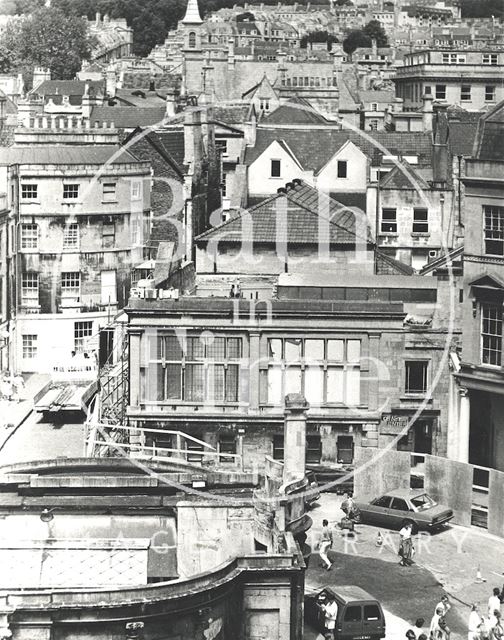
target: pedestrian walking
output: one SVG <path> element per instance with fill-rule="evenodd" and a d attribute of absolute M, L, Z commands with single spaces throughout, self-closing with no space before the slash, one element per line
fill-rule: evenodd
<path fill-rule="evenodd" d="M 328 550 L 332 547 L 333 541 L 333 535 L 329 527 L 328 522 L 325 518 L 322 522 L 323 526 L 318 545 L 320 558 L 325 565 L 326 570 L 330 571 L 332 564 L 327 555 Z"/>
<path fill-rule="evenodd" d="M 500 611 L 496 610 L 494 612 L 494 619 L 493 624 L 490 625 L 489 634 L 490 640 L 503 640 L 504 636 L 504 629 L 502 624 Z"/>
<path fill-rule="evenodd" d="M 13 384 L 17 401 L 19 402 L 23 399 L 22 397 L 24 393 L 25 387 L 24 379 L 21 374 L 17 374 L 13 379 Z"/>
<path fill-rule="evenodd" d="M 439 628 L 439 622 L 443 614 L 443 607 L 436 607 L 435 612 L 431 620 L 429 631 L 429 636 L 430 640 L 435 640 L 437 636 L 437 632 Z"/>
<path fill-rule="evenodd" d="M 481 640 L 481 628 L 483 621 L 483 619 L 480 614 L 477 604 L 473 604 L 471 608 L 471 612 L 469 616 L 468 625 L 468 640 Z"/>
<path fill-rule="evenodd" d="M 10 401 L 12 398 L 13 390 L 12 383 L 10 377 L 6 374 L 4 374 L 0 382 L 0 390 L 2 395 L 6 400 Z"/>
<path fill-rule="evenodd" d="M 489 597 L 488 602 L 488 613 L 489 619 L 493 615 L 494 611 L 501 611 L 500 591 L 498 587 L 493 587 L 493 594 Z"/>
<path fill-rule="evenodd" d="M 399 532 L 400 538 L 399 548 L 398 553 L 401 557 L 400 566 L 409 566 L 413 564 L 412 556 L 414 551 L 413 547 L 412 536 L 412 527 L 411 523 L 406 523 L 403 527 Z"/>

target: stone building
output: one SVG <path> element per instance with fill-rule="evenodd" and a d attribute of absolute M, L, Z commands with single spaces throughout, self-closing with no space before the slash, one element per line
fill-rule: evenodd
<path fill-rule="evenodd" d="M 182 640 L 217 638 L 224 640 L 254 640 L 267 627 L 270 640 L 301 640 L 303 627 L 304 563 L 301 549 L 292 530 L 293 518 L 309 527 L 311 520 L 304 515 L 304 499 L 289 493 L 295 482 L 286 477 L 286 492 L 276 490 L 278 509 L 272 517 L 265 489 L 260 489 L 257 474 L 206 468 L 174 459 L 150 463 L 151 474 L 124 459 L 109 459 L 62 459 L 3 467 L 0 480 L 4 501 L 2 509 L 0 555 L 2 562 L 0 617 L 0 635 L 17 640 L 57 637 L 63 640 L 90 638 L 94 640 L 175 638 Z M 271 463 L 266 486 L 282 477 L 282 466 Z M 304 410 L 294 402 L 287 409 L 292 425 Z M 23 498 L 26 490 L 38 497 Z"/>
<path fill-rule="evenodd" d="M 503 392 L 502 347 L 504 284 L 503 256 L 504 192 L 502 142 L 504 138 L 504 104 L 502 102 L 480 120 L 472 157 L 465 160 L 465 173 L 462 179 L 465 189 L 464 224 L 465 228 L 464 257 L 463 329 L 461 353 L 454 358 L 450 429 L 452 435 L 449 453 L 455 459 L 504 471 L 504 444 L 502 438 Z"/>
<path fill-rule="evenodd" d="M 397 67 L 395 79 L 397 97 L 404 99 L 404 110 L 414 110 L 421 107 L 423 95 L 430 95 L 433 99 L 470 110 L 481 111 L 492 107 L 504 99 L 504 87 L 501 81 L 504 69 L 504 53 L 501 47 L 482 47 L 476 48 L 458 48 L 452 47 L 426 48 L 405 55 L 403 67 Z"/>
<path fill-rule="evenodd" d="M 119 146 L 117 131 L 109 128 L 97 130 L 95 136 L 90 128 L 78 127 L 38 127 L 20 129 L 12 147 L 2 149 L 0 159 L 0 177 L 12 215 L 11 243 L 7 276 L 12 316 L 10 328 L 11 352 L 11 370 L 24 372 L 48 370 L 55 364 L 69 357 L 72 351 L 93 350 L 98 328 L 110 321 L 128 300 L 132 265 L 143 261 L 143 240 L 150 231 L 150 164 L 139 160 Z"/>
<path fill-rule="evenodd" d="M 281 400 L 286 393 L 303 393 L 308 401 L 307 464 L 351 464 L 353 446 L 383 447 L 403 433 L 399 448 L 445 455 L 448 381 L 445 348 L 451 337 L 448 327 L 449 305 L 435 305 L 449 294 L 451 283 L 442 284 L 439 291 L 436 278 L 405 276 L 341 275 L 300 276 L 287 274 L 279 277 L 276 298 L 269 300 L 188 297 L 177 300 L 131 300 L 128 310 L 130 343 L 129 406 L 126 413 L 130 424 L 141 429 L 179 430 L 203 441 L 189 446 L 188 456 L 205 459 L 204 442 L 222 452 L 240 454 L 245 470 L 261 465 L 265 454 L 281 460 L 284 454 Z M 174 446 L 173 435 L 158 433 L 150 437 L 163 446 Z"/>

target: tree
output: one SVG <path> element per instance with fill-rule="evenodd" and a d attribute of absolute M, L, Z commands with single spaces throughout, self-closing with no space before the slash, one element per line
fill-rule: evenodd
<path fill-rule="evenodd" d="M 343 42 L 343 50 L 349 55 L 353 54 L 356 49 L 362 47 L 371 47 L 371 39 L 364 31 L 360 30 L 351 30 Z"/>
<path fill-rule="evenodd" d="M 300 43 L 300 48 L 307 48 L 308 44 L 315 42 L 320 43 L 324 42 L 327 43 L 327 48 L 330 52 L 333 43 L 338 42 L 338 38 L 332 34 L 329 34 L 327 30 L 319 30 L 317 31 L 310 32 L 302 37 Z"/>
<path fill-rule="evenodd" d="M 387 47 L 389 43 L 388 42 L 388 38 L 379 20 L 371 20 L 363 29 L 364 34 L 368 36 L 371 39 L 376 39 L 378 47 Z"/>
<path fill-rule="evenodd" d="M 73 16 L 67 16 L 60 10 L 48 7 L 35 10 L 30 16 L 25 17 L 14 24 L 10 23 L 2 34 L 1 44 L 8 48 L 11 52 L 12 58 L 12 71 L 22 72 L 26 83 L 31 84 L 33 68 L 37 66 L 50 69 L 53 79 L 72 79 L 80 69 L 83 60 L 89 59 L 95 42 L 88 34 L 86 20 Z"/>

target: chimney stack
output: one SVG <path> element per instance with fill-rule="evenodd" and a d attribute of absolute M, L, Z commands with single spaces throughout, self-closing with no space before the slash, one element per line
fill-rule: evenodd
<path fill-rule="evenodd" d="M 171 90 L 168 90 L 166 97 L 166 103 L 165 118 L 168 119 L 175 117 L 176 112 L 175 92 Z"/>
<path fill-rule="evenodd" d="M 283 480 L 284 484 L 305 476 L 306 450 L 306 434 L 307 412 L 309 405 L 303 395 L 295 393 L 289 394 L 285 397 L 284 423 L 284 461 Z"/>
<path fill-rule="evenodd" d="M 433 116 L 433 100 L 432 95 L 424 94 L 422 99 L 423 103 L 422 112 L 423 132 L 432 132 Z"/>

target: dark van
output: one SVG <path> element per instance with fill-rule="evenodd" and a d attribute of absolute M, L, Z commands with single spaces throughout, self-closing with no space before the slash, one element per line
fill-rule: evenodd
<path fill-rule="evenodd" d="M 357 586 L 335 586 L 324 588 L 321 592 L 305 597 L 305 615 L 307 622 L 319 631 L 323 633 L 325 629 L 325 615 L 323 606 L 326 601 L 333 599 L 337 601 L 338 611 L 334 635 L 335 640 L 378 640 L 385 637 L 385 619 L 381 605 L 373 596 Z"/>

